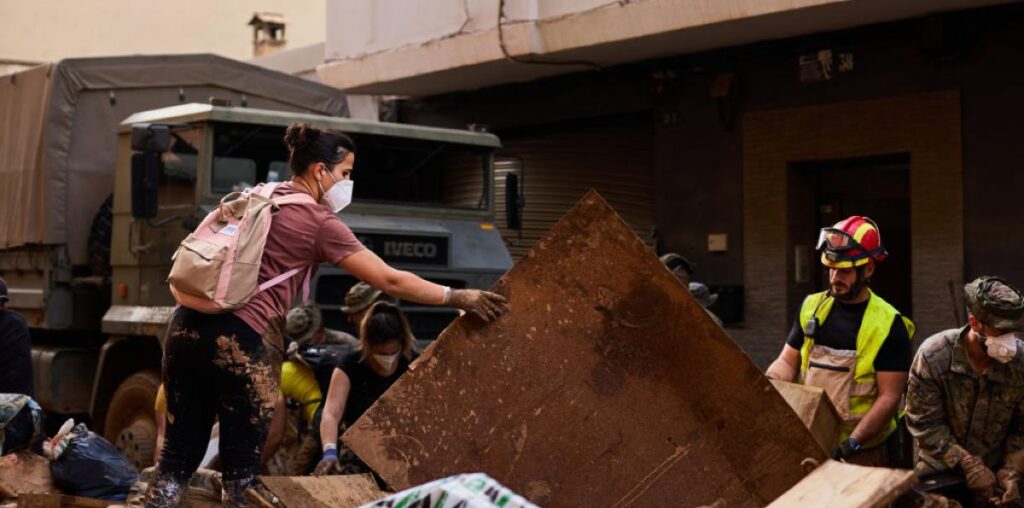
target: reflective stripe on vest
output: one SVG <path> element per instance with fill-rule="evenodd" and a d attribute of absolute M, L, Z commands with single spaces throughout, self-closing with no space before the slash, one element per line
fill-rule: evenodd
<path fill-rule="evenodd" d="M 898 317 L 902 318 L 911 341 L 915 332 L 915 327 L 911 320 L 902 315 L 891 305 L 869 290 L 869 300 L 856 339 L 857 357 L 850 399 L 850 407 L 851 421 L 844 422 L 840 439 L 840 443 L 848 438 L 861 418 L 865 415 L 874 403 L 878 394 L 874 365 L 874 361 L 890 331 L 893 321 Z M 831 311 L 835 298 L 828 298 L 827 291 L 810 295 L 803 302 L 800 313 L 800 325 L 803 330 L 813 315 L 817 316 L 820 328 Z M 810 353 L 814 343 L 813 339 L 805 336 L 801 351 L 801 376 L 808 370 Z M 896 429 L 896 419 L 892 418 L 878 437 L 863 445 L 874 446 L 885 440 Z"/>

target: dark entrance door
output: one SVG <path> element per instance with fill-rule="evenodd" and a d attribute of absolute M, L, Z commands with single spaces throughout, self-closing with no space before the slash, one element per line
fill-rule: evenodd
<path fill-rule="evenodd" d="M 871 282 L 873 290 L 909 317 L 912 310 L 909 156 L 904 154 L 864 158 L 797 162 L 790 164 L 789 179 L 789 201 L 790 287 L 788 300 L 790 315 L 794 316 L 806 294 L 827 289 L 828 277 L 827 269 L 820 264 L 820 254 L 814 251 L 818 230 L 852 215 L 862 215 L 872 218 L 879 226 L 883 243 L 890 253 L 889 258 L 879 266 Z"/>

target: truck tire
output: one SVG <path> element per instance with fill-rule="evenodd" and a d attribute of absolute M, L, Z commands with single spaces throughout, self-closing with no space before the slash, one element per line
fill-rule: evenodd
<path fill-rule="evenodd" d="M 161 381 L 158 371 L 142 371 L 134 374 L 125 379 L 116 390 L 113 396 L 105 418 L 105 438 L 110 442 L 136 467 L 141 470 L 152 465 L 157 435 L 154 413 L 154 403 Z"/>
<path fill-rule="evenodd" d="M 89 252 L 89 264 L 93 275 L 102 276 L 107 276 L 111 275 L 110 259 L 113 224 L 112 207 L 113 193 L 106 198 L 95 215 L 91 225 L 88 238 Z"/>

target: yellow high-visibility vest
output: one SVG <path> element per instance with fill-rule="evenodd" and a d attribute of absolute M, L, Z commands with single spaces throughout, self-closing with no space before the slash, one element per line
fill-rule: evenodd
<path fill-rule="evenodd" d="M 870 296 L 856 339 L 856 358 L 853 383 L 850 394 L 850 411 L 851 419 L 843 423 L 840 442 L 845 441 L 876 400 L 878 393 L 877 382 L 874 367 L 874 361 L 890 331 L 893 322 L 897 317 L 902 318 L 911 341 L 916 330 L 912 321 L 898 312 L 893 306 L 869 290 Z M 799 317 L 801 329 L 805 330 L 808 323 L 812 316 L 817 316 L 820 325 L 824 323 L 831 310 L 835 299 L 829 298 L 827 291 L 810 295 L 803 302 Z M 810 354 L 815 340 L 805 336 L 801 351 L 801 381 L 809 366 Z M 866 447 L 874 446 L 884 441 L 896 428 L 897 422 L 894 416 L 879 436 L 862 445 Z"/>

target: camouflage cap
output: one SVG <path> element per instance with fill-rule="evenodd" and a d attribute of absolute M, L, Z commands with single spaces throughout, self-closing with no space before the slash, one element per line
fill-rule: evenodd
<path fill-rule="evenodd" d="M 674 270 L 680 267 L 689 274 L 692 276 L 695 270 L 695 265 L 687 259 L 679 254 L 674 252 L 670 252 L 663 255 L 659 258 L 666 267 L 670 270 Z"/>
<path fill-rule="evenodd" d="M 308 301 L 289 311 L 286 317 L 286 323 L 285 330 L 289 338 L 297 343 L 303 344 L 311 339 L 316 331 L 322 326 L 322 315 L 320 310 L 314 301 Z"/>
<path fill-rule="evenodd" d="M 1024 313 L 1024 298 L 1019 290 L 1000 277 L 985 276 L 976 279 L 964 287 L 965 302 L 970 312 L 980 321 L 999 330 L 1018 330 L 1021 326 L 1020 320 Z"/>
<path fill-rule="evenodd" d="M 371 286 L 364 282 L 359 282 L 350 289 L 346 295 L 345 300 L 346 305 L 341 307 L 341 311 L 351 314 L 363 311 L 367 308 L 382 295 L 382 291 Z"/>

